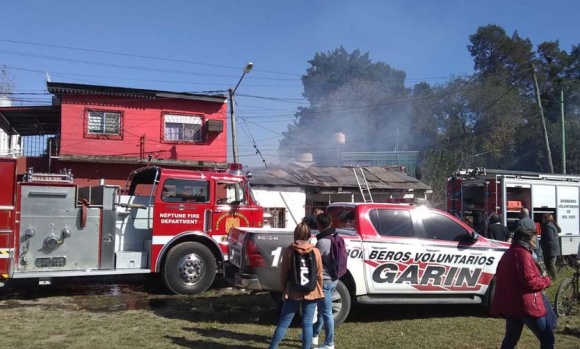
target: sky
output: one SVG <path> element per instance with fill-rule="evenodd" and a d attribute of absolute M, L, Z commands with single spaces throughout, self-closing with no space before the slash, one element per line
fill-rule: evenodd
<path fill-rule="evenodd" d="M 349 52 L 359 49 L 368 53 L 373 62 L 381 61 L 406 72 L 408 88 L 422 81 L 440 85 L 454 76 L 473 73 L 473 61 L 468 52 L 469 38 L 481 25 L 498 24 L 510 35 L 517 30 L 520 36 L 529 38 L 535 45 L 545 41 L 559 40 L 561 49 L 568 51 L 580 42 L 579 28 L 580 0 L 529 1 L 487 0 L 483 1 L 437 0 L 286 1 L 246 0 L 199 1 L 189 0 L 72 0 L 50 1 L 14 0 L 1 2 L 0 11 L 0 65 L 5 65 L 15 78 L 15 104 L 49 104 L 50 96 L 46 94 L 46 71 L 53 81 L 190 92 L 225 91 L 237 84 L 247 63 L 254 62 L 253 70 L 244 76 L 236 92 L 235 105 L 240 163 L 254 167 L 280 162 L 277 150 L 281 135 L 293 121 L 296 107 L 308 105 L 303 98 L 301 78 L 317 52 L 327 53 L 342 46 Z M 228 159 L 232 157 L 230 141 Z"/>

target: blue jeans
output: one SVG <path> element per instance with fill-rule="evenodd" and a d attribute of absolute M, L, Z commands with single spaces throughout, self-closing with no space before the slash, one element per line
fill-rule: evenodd
<path fill-rule="evenodd" d="M 323 288 L 324 298 L 318 301 L 318 312 L 317 321 L 314 326 L 313 334 L 314 338 L 318 336 L 322 328 L 323 324 L 325 329 L 325 338 L 324 345 L 334 345 L 334 321 L 332 309 L 332 295 L 338 284 L 338 280 L 333 281 L 325 280 L 323 284 Z"/>
<path fill-rule="evenodd" d="M 506 320 L 506 332 L 500 349 L 512 349 L 516 347 L 518 341 L 519 341 L 524 324 L 529 328 L 540 341 L 540 349 L 553 349 L 554 347 L 555 340 L 553 332 L 547 325 L 545 317 L 536 318 L 529 316 L 519 318 L 508 317 Z"/>
<path fill-rule="evenodd" d="M 316 308 L 317 300 L 291 300 L 289 299 L 284 301 L 281 312 L 279 322 L 275 331 L 269 348 L 273 349 L 277 348 L 283 339 L 294 317 L 300 306 L 302 306 L 302 328 L 303 332 L 302 349 L 310 349 L 312 345 L 312 326 L 314 314 Z"/>

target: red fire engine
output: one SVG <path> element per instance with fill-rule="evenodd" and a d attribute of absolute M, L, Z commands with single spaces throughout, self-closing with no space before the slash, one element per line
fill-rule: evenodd
<path fill-rule="evenodd" d="M 501 216 L 503 224 L 513 231 L 519 218 L 521 208 L 528 208 L 539 233 L 542 215 L 546 213 L 552 214 L 562 229 L 560 236 L 561 255 L 575 255 L 580 241 L 580 219 L 579 215 L 580 189 L 580 176 L 538 173 L 477 168 L 457 171 L 448 179 L 447 198 L 447 211 L 458 217 L 473 216 L 475 230 L 482 234 L 486 233 L 489 215 L 495 212 Z"/>
<path fill-rule="evenodd" d="M 17 176 L 15 159 L 0 159 L 0 287 L 11 279 L 39 279 L 41 284 L 50 284 L 51 278 L 60 277 L 160 273 L 165 284 L 172 292 L 179 294 L 197 294 L 209 288 L 217 274 L 223 273 L 227 254 L 227 232 L 233 226 L 262 227 L 264 210 L 255 202 L 249 187 L 249 178 L 241 174 L 241 165 L 232 164 L 229 171 L 201 171 L 169 169 L 153 166 L 137 169 L 131 173 L 123 190 L 118 186 L 102 184 L 97 186 L 83 187 L 74 184 L 71 173 L 53 174 L 40 174 L 30 171 Z"/>

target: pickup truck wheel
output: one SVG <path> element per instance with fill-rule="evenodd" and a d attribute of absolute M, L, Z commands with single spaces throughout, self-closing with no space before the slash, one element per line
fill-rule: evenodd
<path fill-rule="evenodd" d="M 181 294 L 194 295 L 203 292 L 209 288 L 214 281 L 217 267 L 215 257 L 207 247 L 202 244 L 195 242 L 185 242 L 174 246 L 168 253 L 163 269 L 163 279 L 164 283 L 169 290 L 176 294 Z"/>
<path fill-rule="evenodd" d="M 334 322 L 335 327 L 337 327 L 345 321 L 350 311 L 351 305 L 351 299 L 350 294 L 347 287 L 343 282 L 339 280 L 336 288 L 332 296 L 332 307 Z"/>
<path fill-rule="evenodd" d="M 491 308 L 493 299 L 495 292 L 496 280 L 494 276 L 490 282 L 488 289 L 486 293 L 485 305 L 486 309 L 491 316 Z"/>

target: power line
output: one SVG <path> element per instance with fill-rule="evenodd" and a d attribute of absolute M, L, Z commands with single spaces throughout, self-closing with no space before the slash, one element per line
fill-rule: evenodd
<path fill-rule="evenodd" d="M 229 75 L 210 73 L 204 73 L 188 71 L 147 67 L 132 65 L 127 65 L 87 60 L 45 55 L 37 54 L 26 52 L 6 50 L 0 50 L 1 53 L 34 58 L 50 60 L 62 61 L 80 64 L 92 65 L 126 69 L 142 71 L 153 71 L 157 72 L 179 74 L 196 75 L 229 78 L 234 78 L 234 75 Z M 252 79 L 257 80 L 293 81 L 296 79 L 260 77 L 253 76 Z"/>
<path fill-rule="evenodd" d="M 259 149 L 246 121 L 243 117 L 241 117 L 247 130 L 247 133 L 244 129 L 244 134 L 245 132 L 247 137 L 251 139 L 252 144 L 256 154 L 259 155 L 265 167 L 268 168 L 266 161 L 262 155 L 261 151 Z M 236 107 L 237 105 L 239 109 L 239 106 L 237 102 L 236 103 Z M 237 145 L 233 145 L 231 146 L 235 146 Z"/>
<path fill-rule="evenodd" d="M 25 41 L 20 41 L 0 38 L 0 41 L 26 45 L 40 46 L 70 50 L 98 53 L 121 56 L 154 60 L 188 64 L 206 66 L 230 69 L 240 70 L 240 66 L 230 66 L 207 63 L 160 57 L 125 53 L 119 52 L 92 49 L 75 47 L 59 45 L 40 43 Z M 253 69 L 255 71 L 282 75 L 301 76 L 302 74 L 280 72 L 267 70 Z"/>
<path fill-rule="evenodd" d="M 225 83 L 184 81 L 169 80 L 151 79 L 127 78 L 116 76 L 98 75 L 74 73 L 70 73 L 48 70 L 41 70 L 25 68 L 7 65 L 6 67 L 12 70 L 17 70 L 43 74 L 49 73 L 52 75 L 57 75 L 67 77 L 70 79 L 80 81 L 89 81 L 71 78 L 69 76 L 74 76 L 98 78 L 116 80 L 136 81 L 143 82 L 168 83 L 173 84 L 203 85 L 232 86 L 228 83 Z M 246 84 L 247 86 L 256 87 L 273 87 L 302 86 L 300 85 L 291 85 L 285 84 L 283 85 L 279 84 Z M 88 82 L 95 83 L 90 81 Z"/>

